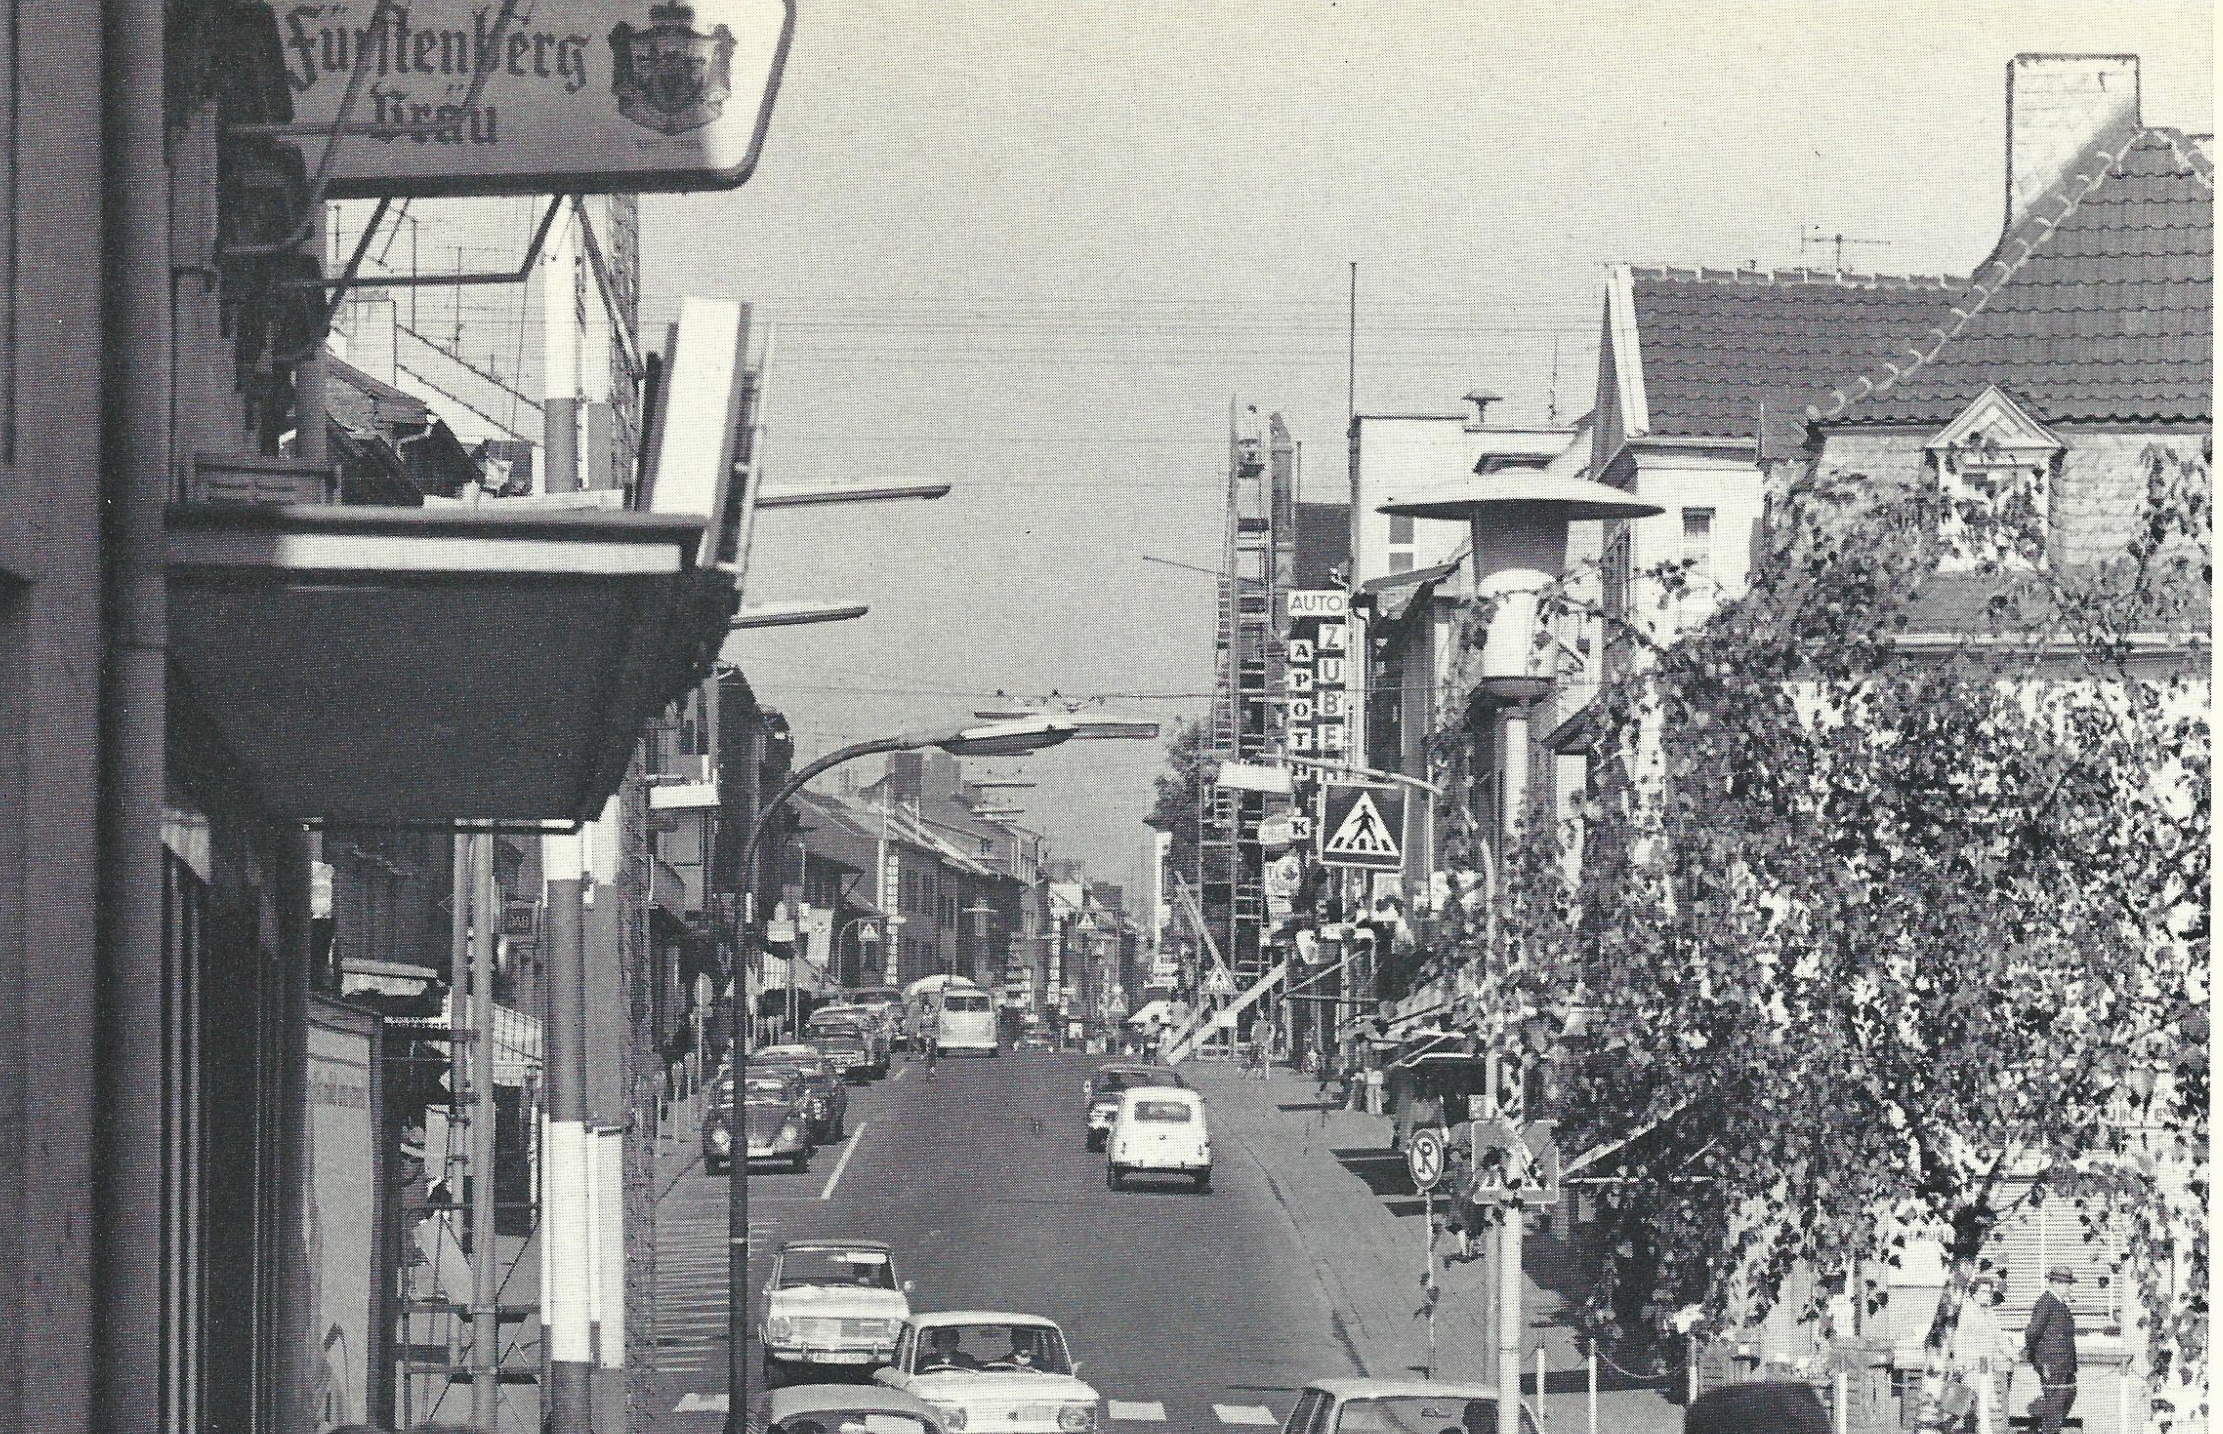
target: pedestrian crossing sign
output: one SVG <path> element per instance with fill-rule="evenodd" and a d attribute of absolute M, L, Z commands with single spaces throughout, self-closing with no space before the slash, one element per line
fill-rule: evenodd
<path fill-rule="evenodd" d="M 1324 783 L 1317 831 L 1321 832 L 1320 859 L 1324 865 L 1363 869 L 1398 870 L 1402 867 L 1401 837 L 1404 818 L 1404 793 L 1395 789 L 1352 783 Z"/>

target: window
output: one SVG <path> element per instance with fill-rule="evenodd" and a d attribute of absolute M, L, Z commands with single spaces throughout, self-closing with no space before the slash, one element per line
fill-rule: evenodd
<path fill-rule="evenodd" d="M 1629 616 L 1632 578 L 1631 529 L 1624 523 L 1608 540 L 1601 558 L 1601 580 L 1604 611 L 1609 618 L 1625 619 Z M 1609 631 L 1608 642 L 1617 634 Z"/>
<path fill-rule="evenodd" d="M 2025 568 L 2043 560 L 2049 538 L 2051 478 L 2065 448 L 2060 439 L 2001 391 L 1990 387 L 1925 447 L 1945 506 L 1940 520 L 1941 566 L 1949 570 L 1969 570 L 1990 561 Z"/>
<path fill-rule="evenodd" d="M 1713 539 L 1715 511 L 1711 508 L 1684 508 L 1682 512 L 1682 559 L 1686 566 L 1685 579 L 1691 591 L 1704 593 L 1712 587 L 1714 580 Z"/>
<path fill-rule="evenodd" d="M 1389 542 L 1394 545 L 1409 545 L 1415 541 L 1415 520 L 1411 515 L 1398 514 L 1389 516 Z"/>
<path fill-rule="evenodd" d="M 1135 1102 L 1134 1113 L 1137 1120 L 1143 1122 L 1188 1123 L 1191 1118 L 1190 1107 L 1182 1101 L 1170 1100 L 1143 1100 Z"/>
<path fill-rule="evenodd" d="M 1413 571 L 1415 556 L 1409 551 L 1392 552 L 1387 560 L 1390 573 L 1401 573 Z"/>

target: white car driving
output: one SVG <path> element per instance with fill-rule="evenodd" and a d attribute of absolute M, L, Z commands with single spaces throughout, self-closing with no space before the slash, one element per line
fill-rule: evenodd
<path fill-rule="evenodd" d="M 1164 1174 L 1188 1177 L 1201 1194 L 1210 1192 L 1213 1158 L 1203 1098 L 1191 1089 L 1163 1086 L 1129 1086 L 1120 1092 L 1118 1109 L 1111 1124 L 1107 1144 L 1107 1183 L 1110 1190 L 1121 1190 L 1129 1177 L 1139 1174 Z"/>
<path fill-rule="evenodd" d="M 951 1311 L 914 1315 L 905 1327 L 891 1365 L 875 1373 L 875 1380 L 926 1401 L 954 1434 L 1091 1434 L 1100 1424 L 1101 1406 L 1097 1391 L 1079 1378 L 1060 1328 L 1041 1316 L 988 1311 Z"/>
<path fill-rule="evenodd" d="M 766 1289 L 766 1316 L 759 1330 L 766 1386 L 777 1388 L 797 1369 L 812 1366 L 868 1367 L 889 1361 L 909 1314 L 908 1285 L 898 1279 L 888 1245 L 877 1241 L 804 1239 L 786 1242 L 778 1251 Z"/>

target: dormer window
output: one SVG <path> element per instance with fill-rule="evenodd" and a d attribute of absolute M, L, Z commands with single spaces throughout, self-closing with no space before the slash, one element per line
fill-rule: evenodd
<path fill-rule="evenodd" d="M 2044 562 L 2049 540 L 2051 486 L 2065 447 L 2058 438 L 2005 393 L 1993 386 L 1925 446 L 1944 504 L 1939 533 L 1943 548 L 1940 567 L 1964 572 L 1990 563 L 2008 567 L 2031 567 Z"/>

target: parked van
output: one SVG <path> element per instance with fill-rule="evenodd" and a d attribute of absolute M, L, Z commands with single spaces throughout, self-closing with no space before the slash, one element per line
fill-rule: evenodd
<path fill-rule="evenodd" d="M 1198 1193 L 1210 1192 L 1213 1157 L 1203 1098 L 1194 1090 L 1165 1086 L 1139 1086 L 1123 1089 L 1107 1143 L 1107 1184 L 1111 1190 L 1121 1190 L 1127 1177 L 1137 1174 L 1183 1174 L 1193 1180 Z"/>
<path fill-rule="evenodd" d="M 942 991 L 936 1030 L 936 1047 L 941 1055 L 968 1054 L 1000 1055 L 1000 1042 L 996 1015 L 990 995 L 985 990 L 952 986 Z"/>

